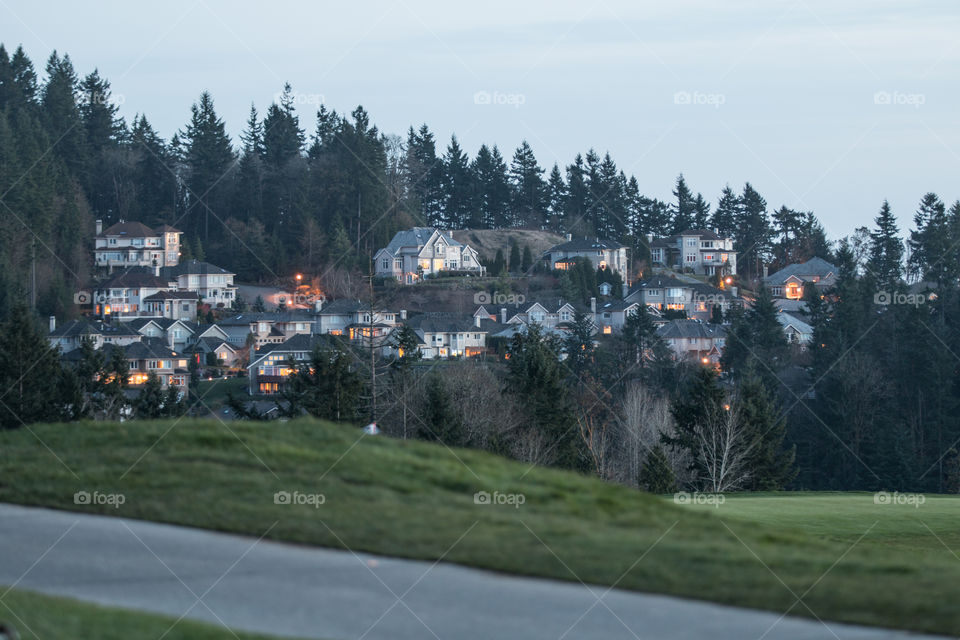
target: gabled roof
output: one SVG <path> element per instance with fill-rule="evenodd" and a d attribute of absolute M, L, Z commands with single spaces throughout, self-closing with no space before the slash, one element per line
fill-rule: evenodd
<path fill-rule="evenodd" d="M 170 278 L 175 278 L 181 275 L 190 274 L 213 275 L 236 275 L 232 272 L 207 262 L 204 262 L 193 259 L 181 263 L 175 266 L 165 267 L 161 268 L 161 275 Z"/>
<path fill-rule="evenodd" d="M 166 224 L 164 224 L 156 229 L 157 232 L 166 233 L 183 233 L 182 231 L 171 226 Z"/>
<path fill-rule="evenodd" d="M 111 355 L 113 350 L 118 349 L 122 350 L 127 360 L 154 359 L 168 359 L 178 357 L 180 353 L 171 350 L 161 338 L 148 338 L 144 337 L 141 341 L 132 343 L 123 347 L 108 343 L 101 348 L 108 360 Z"/>
<path fill-rule="evenodd" d="M 430 333 L 459 333 L 468 332 L 472 333 L 485 332 L 482 327 L 477 327 L 472 316 L 467 314 L 442 312 L 425 312 L 410 318 L 405 322 L 419 334 Z"/>
<path fill-rule="evenodd" d="M 166 289 L 170 287 L 169 281 L 163 278 L 156 276 L 153 271 L 145 267 L 130 267 L 99 284 L 97 288 L 100 290 L 114 288 L 139 288 L 146 287 Z"/>
<path fill-rule="evenodd" d="M 348 315 L 364 308 L 369 308 L 369 306 L 359 300 L 343 299 L 337 299 L 322 306 L 319 315 Z"/>
<path fill-rule="evenodd" d="M 116 236 L 135 237 L 155 237 L 161 235 L 142 223 L 134 221 L 130 222 L 121 221 L 111 226 L 102 232 L 98 237 Z"/>
<path fill-rule="evenodd" d="M 90 321 L 83 319 L 78 319 L 69 322 L 57 328 L 49 334 L 50 337 L 59 338 L 65 338 L 98 335 L 117 337 L 138 337 L 139 334 L 122 325 L 113 325 L 100 321 Z"/>
<path fill-rule="evenodd" d="M 134 331 L 139 332 L 147 325 L 153 323 L 166 332 L 173 324 L 180 324 L 186 328 L 192 333 L 197 333 L 198 326 L 195 322 L 183 319 L 176 320 L 168 318 L 150 317 L 145 317 L 122 321 L 122 323 Z"/>
<path fill-rule="evenodd" d="M 164 290 L 143 298 L 144 302 L 152 301 L 171 300 L 198 300 L 198 293 L 191 291 L 168 291 Z"/>
<path fill-rule="evenodd" d="M 276 352 L 285 353 L 312 352 L 316 346 L 329 347 L 337 344 L 335 336 L 323 335 L 297 334 L 280 343 L 269 343 L 262 346 L 251 355 L 251 367 L 268 354 Z"/>
<path fill-rule="evenodd" d="M 639 306 L 641 302 L 631 302 L 624 300 L 610 300 L 612 301 L 605 302 L 598 305 L 598 312 L 616 312 L 625 311 L 630 308 L 635 306 Z"/>
<path fill-rule="evenodd" d="M 660 337 L 665 339 L 688 338 L 704 338 L 715 339 L 725 337 L 726 331 L 722 325 L 715 325 L 707 324 L 694 320 L 673 320 L 664 324 L 657 329 L 657 333 Z"/>
<path fill-rule="evenodd" d="M 784 328 L 791 326 L 800 333 L 809 334 L 813 335 L 813 327 L 809 324 L 801 319 L 787 313 L 782 312 L 777 314 L 777 319 Z"/>
<path fill-rule="evenodd" d="M 219 320 L 217 324 L 223 326 L 239 326 L 246 325 L 257 322 L 269 322 L 273 323 L 284 322 L 315 322 L 315 317 L 313 313 L 302 311 L 286 311 L 282 312 L 246 312 L 227 318 Z"/>
<path fill-rule="evenodd" d="M 818 257 L 814 257 L 806 262 L 799 264 L 796 263 L 790 264 L 765 278 L 764 282 L 770 284 L 782 283 L 791 276 L 796 276 L 804 280 L 809 281 L 816 277 L 823 279 L 837 272 L 837 267 Z"/>
<path fill-rule="evenodd" d="M 444 232 L 432 227 L 414 227 L 410 229 L 397 232 L 385 249 L 389 253 L 395 256 L 402 248 L 409 247 L 419 248 L 424 246 L 430 239 L 435 231 L 442 237 L 446 244 L 453 246 L 461 246 L 463 245 Z"/>
<path fill-rule="evenodd" d="M 702 239 L 713 240 L 722 240 L 723 238 L 712 230 L 704 229 L 688 229 L 675 234 L 675 236 L 698 236 Z"/>
<path fill-rule="evenodd" d="M 584 238 L 574 238 L 561 244 L 555 246 L 549 249 L 548 253 L 556 251 L 579 252 L 585 251 L 608 250 L 617 250 L 625 246 L 612 240 L 597 238 L 582 237 Z"/>
<path fill-rule="evenodd" d="M 639 281 L 629 290 L 628 296 L 642 290 L 653 289 L 676 288 L 687 288 L 689 289 L 694 287 L 694 283 L 683 281 L 673 276 L 667 275 L 654 275 Z"/>

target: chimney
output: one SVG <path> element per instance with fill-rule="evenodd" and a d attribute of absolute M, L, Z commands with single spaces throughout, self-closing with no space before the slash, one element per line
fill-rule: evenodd
<path fill-rule="evenodd" d="M 764 265 L 763 268 L 763 278 L 765 279 L 768 277 L 768 273 L 769 269 L 768 265 Z"/>
<path fill-rule="evenodd" d="M 56 327 L 56 317 L 52 314 L 49 318 L 49 332 L 52 333 L 55 331 Z"/>
<path fill-rule="evenodd" d="M 646 236 L 649 245 L 650 244 L 653 242 L 653 234 L 651 233 L 647 233 Z"/>
<path fill-rule="evenodd" d="M 731 296 L 735 298 L 738 296 L 738 287 L 734 286 L 730 288 L 731 293 Z"/>
<path fill-rule="evenodd" d="M 96 235 L 101 235 L 102 231 L 102 225 L 103 227 L 102 220 L 97 218 L 96 223 Z"/>
<path fill-rule="evenodd" d="M 322 309 L 323 305 L 323 299 L 319 299 L 314 301 L 314 312 L 316 313 L 320 313 Z"/>
<path fill-rule="evenodd" d="M 590 301 L 590 305 L 591 313 L 596 314 L 596 299 L 595 297 L 591 297 Z"/>
<path fill-rule="evenodd" d="M 717 227 L 714 228 L 714 233 L 718 235 L 719 237 L 719 228 Z"/>
<path fill-rule="evenodd" d="M 175 348 L 174 341 L 174 336 L 172 331 L 168 329 L 167 332 L 167 336 L 168 348 L 173 352 Z"/>
<path fill-rule="evenodd" d="M 481 316 L 477 315 L 475 316 L 474 317 L 474 324 L 476 328 L 480 328 L 481 324 Z"/>
<path fill-rule="evenodd" d="M 572 234 L 570 233 L 566 233 L 568 234 L 565 234 L 566 241 L 568 241 L 568 242 L 572 240 Z"/>
<path fill-rule="evenodd" d="M 402 320 L 406 320 L 407 318 L 407 310 L 405 309 L 401 309 L 399 313 L 400 313 L 400 319 Z"/>
<path fill-rule="evenodd" d="M 154 267 L 154 275 L 157 277 L 161 276 L 160 275 L 160 268 L 159 264 L 155 264 Z"/>
<path fill-rule="evenodd" d="M 507 322 L 507 309 L 502 307 L 500 311 L 501 323 L 502 324 L 506 324 Z"/>

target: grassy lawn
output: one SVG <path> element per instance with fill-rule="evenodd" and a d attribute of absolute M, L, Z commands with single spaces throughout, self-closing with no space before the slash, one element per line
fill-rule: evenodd
<path fill-rule="evenodd" d="M 226 402 L 228 392 L 232 391 L 234 395 L 242 399 L 249 399 L 246 393 L 249 380 L 245 376 L 235 378 L 215 378 L 211 380 L 200 380 L 196 386 L 196 392 L 206 406 L 214 411 L 223 407 Z"/>
<path fill-rule="evenodd" d="M 177 623 L 175 618 L 99 606 L 64 598 L 48 596 L 22 590 L 13 590 L 0 597 L 0 622 L 12 625 L 19 633 L 21 640 L 74 640 L 80 638 L 96 638 L 100 640 L 129 640 L 133 638 L 164 638 L 168 640 L 267 640 L 267 636 L 238 633 L 214 626 L 187 620 Z"/>
<path fill-rule="evenodd" d="M 960 580 L 960 560 L 947 547 L 960 551 L 959 498 L 927 496 L 923 506 L 875 505 L 872 494 L 777 494 L 728 498 L 720 507 L 688 506 L 575 474 L 531 467 L 483 453 L 378 437 L 362 437 L 358 429 L 305 420 L 263 424 L 187 420 L 109 424 L 41 425 L 0 434 L 0 500 L 176 523 L 259 536 L 269 529 L 271 538 L 422 559 L 437 559 L 502 571 L 672 594 L 825 619 L 956 634 L 960 631 L 960 611 L 950 597 Z M 125 494 L 123 506 L 76 506 L 72 497 L 76 491 Z M 324 494 L 323 504 L 277 504 L 276 491 L 301 497 Z M 475 504 L 477 491 L 495 492 L 505 504 Z M 38 438 L 63 460 L 61 465 Z"/>

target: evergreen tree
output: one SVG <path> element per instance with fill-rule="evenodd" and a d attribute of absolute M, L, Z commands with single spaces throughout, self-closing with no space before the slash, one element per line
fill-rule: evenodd
<path fill-rule="evenodd" d="M 525 245 L 522 256 L 521 265 L 521 271 L 525 274 L 529 274 L 533 266 L 533 257 L 529 245 Z"/>
<path fill-rule="evenodd" d="M 0 325 L 0 359 L 4 364 L 0 369 L 0 389 L 4 390 L 0 401 L 0 429 L 11 429 L 37 422 L 56 421 L 69 414 L 68 409 L 60 392 L 63 375 L 57 350 L 52 348 L 24 303 L 20 302 L 12 308 L 6 321 Z"/>
<path fill-rule="evenodd" d="M 509 173 L 512 189 L 512 214 L 511 218 L 512 226 L 518 227 L 525 226 L 539 227 L 543 222 L 546 209 L 546 187 L 543 181 L 542 175 L 544 171 L 538 164 L 533 152 L 528 143 L 524 140 L 515 152 L 510 167 Z"/>
<path fill-rule="evenodd" d="M 290 412 L 296 414 L 303 410 L 316 417 L 340 422 L 356 420 L 359 416 L 360 404 L 360 395 L 363 388 L 363 382 L 358 372 L 350 365 L 351 357 L 343 347 L 338 344 L 328 348 L 319 346 L 315 347 L 308 362 L 301 364 L 294 362 L 288 363 L 296 372 L 289 376 L 283 397 L 290 402 Z"/>
<path fill-rule="evenodd" d="M 676 491 L 676 478 L 662 445 L 658 444 L 651 449 L 641 468 L 638 479 L 638 484 L 642 490 L 655 494 L 666 494 Z"/>
<path fill-rule="evenodd" d="M 510 245 L 509 264 L 509 271 L 512 273 L 519 273 L 521 270 L 521 256 L 519 247 L 515 240 L 511 239 Z"/>
<path fill-rule="evenodd" d="M 769 255 L 770 227 L 766 206 L 766 202 L 750 184 L 746 182 L 743 192 L 740 197 L 736 223 L 736 231 L 734 236 L 738 253 L 738 271 L 748 278 L 756 278 L 762 274 L 762 265 Z"/>
<path fill-rule="evenodd" d="M 472 213 L 473 207 L 472 196 L 474 189 L 473 176 L 470 170 L 470 164 L 466 154 L 462 150 L 455 136 L 451 136 L 451 140 L 442 159 L 442 175 L 441 186 L 444 198 L 444 213 L 443 217 L 444 227 L 454 229 L 468 227 L 473 219 Z"/>
<path fill-rule="evenodd" d="M 725 238 L 733 236 L 736 229 L 739 216 L 739 198 L 728 184 L 724 188 L 715 210 L 712 215 L 710 223 L 711 227 L 717 229 L 720 236 Z"/>
<path fill-rule="evenodd" d="M 776 383 L 775 372 L 786 366 L 787 344 L 786 338 L 778 319 L 778 310 L 768 289 L 762 286 L 758 291 L 753 306 L 745 312 L 731 310 L 730 317 L 731 324 L 728 331 L 721 363 L 724 369 L 739 377 L 753 364 L 772 388 Z"/>
<path fill-rule="evenodd" d="M 895 218 L 892 213 L 888 202 L 884 200 L 878 216 L 875 221 L 876 229 L 871 234 L 871 252 L 867 267 L 877 280 L 878 285 L 891 288 L 901 281 L 903 270 L 902 262 L 903 254 L 903 244 L 900 238 Z"/>
<path fill-rule="evenodd" d="M 567 193 L 566 186 L 562 175 L 557 164 L 554 164 L 549 175 L 547 183 L 547 201 L 549 217 L 547 221 L 548 228 L 558 232 L 564 228 L 563 222 Z"/>
<path fill-rule="evenodd" d="M 437 441 L 449 446 L 460 446 L 465 443 L 465 431 L 447 391 L 442 377 L 438 373 L 428 376 L 426 383 L 426 395 L 424 405 L 421 412 L 421 422 L 419 428 L 422 439 Z"/>
<path fill-rule="evenodd" d="M 163 413 L 163 407 L 165 398 L 160 379 L 154 372 L 150 372 L 144 385 L 134 403 L 135 412 L 138 418 L 149 419 L 159 418 Z"/>
<path fill-rule="evenodd" d="M 220 219 L 225 218 L 228 210 L 227 190 L 230 180 L 223 180 L 233 166 L 235 157 L 223 120 L 215 113 L 212 95 L 205 90 L 191 109 L 191 119 L 180 135 L 185 142 L 184 161 L 186 172 L 185 186 L 186 190 L 184 220 L 188 234 L 198 238 L 209 238 L 212 217 L 214 227 Z"/>
<path fill-rule="evenodd" d="M 784 449 L 783 443 L 786 431 L 786 421 L 760 378 L 749 371 L 739 385 L 735 400 L 738 418 L 743 422 L 750 448 L 746 464 L 749 476 L 744 488 L 748 490 L 765 491 L 780 490 L 796 476 L 794 467 L 795 449 Z"/>
<path fill-rule="evenodd" d="M 695 222 L 695 201 L 692 193 L 686 183 L 682 173 L 677 178 L 673 194 L 676 199 L 675 203 L 672 207 L 672 232 L 674 234 L 694 228 Z"/>

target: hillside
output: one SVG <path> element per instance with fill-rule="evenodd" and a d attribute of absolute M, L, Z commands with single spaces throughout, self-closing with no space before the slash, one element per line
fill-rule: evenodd
<path fill-rule="evenodd" d="M 302 419 L 285 423 L 222 423 L 198 420 L 50 425 L 0 432 L 0 501 L 103 513 L 221 530 L 304 543 L 422 559 L 437 559 L 495 570 L 663 593 L 841 621 L 953 633 L 960 631 L 960 612 L 944 594 L 960 581 L 960 564 L 946 547 L 960 545 L 953 517 L 960 499 L 928 496 L 922 509 L 875 504 L 869 494 L 840 494 L 826 507 L 814 496 L 781 494 L 764 509 L 737 499 L 710 509 L 678 506 L 671 501 L 574 473 L 538 468 L 472 450 L 452 450 L 440 445 L 363 435 L 355 428 Z M 124 495 L 123 505 L 74 503 L 77 492 Z M 795 523 L 819 519 L 823 526 L 808 528 Z M 800 593 L 805 606 L 795 604 Z"/>
<path fill-rule="evenodd" d="M 495 258 L 497 250 L 502 250 L 505 259 L 509 256 L 511 245 L 511 240 L 515 241 L 522 252 L 524 246 L 529 246 L 535 261 L 544 252 L 557 244 L 564 242 L 564 236 L 546 231 L 507 228 L 503 229 L 469 230 L 452 232 L 454 239 L 468 244 L 478 251 L 482 260 L 486 262 L 491 261 Z"/>

